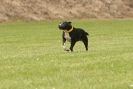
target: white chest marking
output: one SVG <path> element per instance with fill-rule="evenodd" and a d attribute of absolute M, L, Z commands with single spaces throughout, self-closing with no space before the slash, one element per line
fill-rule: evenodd
<path fill-rule="evenodd" d="M 69 33 L 65 32 L 64 36 L 66 40 L 70 42 L 71 41 L 71 37 L 70 37 Z"/>

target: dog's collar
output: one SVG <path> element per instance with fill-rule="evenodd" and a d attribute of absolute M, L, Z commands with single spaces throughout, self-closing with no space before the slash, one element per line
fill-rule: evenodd
<path fill-rule="evenodd" d="M 69 30 L 64 30 L 64 32 L 69 33 L 73 31 L 73 27 Z"/>

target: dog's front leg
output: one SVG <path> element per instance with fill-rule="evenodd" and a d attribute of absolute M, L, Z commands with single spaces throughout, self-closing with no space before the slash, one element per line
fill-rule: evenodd
<path fill-rule="evenodd" d="M 62 38 L 62 46 L 65 51 L 66 47 L 66 43 L 65 45 L 66 40 L 64 36 L 65 36 L 64 32 L 63 31 Z"/>
<path fill-rule="evenodd" d="M 70 50 L 66 48 L 66 42 L 65 33 L 63 31 L 62 38 L 62 46 L 65 51 L 70 51 Z"/>
<path fill-rule="evenodd" d="M 66 43 L 65 45 L 66 41 L 66 40 L 63 36 L 62 40 L 62 44 L 63 48 L 66 47 Z"/>
<path fill-rule="evenodd" d="M 63 46 L 62 46 L 65 52 L 66 51 L 70 51 L 70 50 L 66 48 L 66 42 L 65 44 L 66 40 L 65 38 L 63 41 Z"/>

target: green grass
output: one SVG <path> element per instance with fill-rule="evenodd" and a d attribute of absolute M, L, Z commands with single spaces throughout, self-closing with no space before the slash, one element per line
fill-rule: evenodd
<path fill-rule="evenodd" d="M 73 20 L 74 26 L 84 28 L 90 34 L 89 39 L 89 50 L 87 53 L 82 43 L 78 42 L 74 48 L 74 52 L 70 53 L 64 52 L 61 46 L 61 31 L 58 30 L 57 26 L 60 21 L 52 21 L 30 22 L 25 22 L 1 23 L 0 26 L 0 89 L 133 89 L 132 84 L 133 86 L 133 20 Z"/>

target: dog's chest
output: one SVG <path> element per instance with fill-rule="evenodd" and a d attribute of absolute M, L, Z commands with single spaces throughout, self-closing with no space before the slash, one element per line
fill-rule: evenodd
<path fill-rule="evenodd" d="M 68 41 L 70 42 L 71 41 L 71 37 L 70 37 L 69 33 L 65 32 L 64 34 L 64 38 Z"/>

